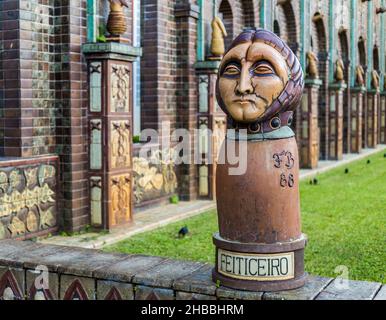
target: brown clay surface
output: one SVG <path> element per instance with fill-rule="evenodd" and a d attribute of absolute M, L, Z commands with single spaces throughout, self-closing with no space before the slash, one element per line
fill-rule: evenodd
<path fill-rule="evenodd" d="M 299 167 L 297 147 L 294 137 L 289 139 L 258 141 L 249 141 L 247 151 L 247 172 L 241 176 L 232 176 L 228 174 L 228 168 L 233 166 L 226 164 L 218 164 L 216 185 L 220 235 L 225 239 L 242 242 L 259 243 L 270 243 L 290 241 L 301 237 L 299 193 Z M 288 160 L 286 155 L 279 157 L 282 162 L 274 161 L 283 151 L 291 154 L 293 160 Z M 293 185 L 289 178 L 289 174 L 293 175 Z M 287 180 L 286 184 L 282 177 Z M 226 147 L 224 143 L 222 148 Z"/>

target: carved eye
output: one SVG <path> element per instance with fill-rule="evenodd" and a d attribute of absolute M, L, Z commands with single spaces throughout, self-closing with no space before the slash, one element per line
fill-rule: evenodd
<path fill-rule="evenodd" d="M 223 73 L 225 75 L 231 76 L 235 76 L 239 74 L 240 73 L 240 69 L 237 65 L 233 64 L 229 64 L 231 65 L 228 65 L 225 69 Z"/>
<path fill-rule="evenodd" d="M 275 74 L 275 72 L 273 68 L 269 63 L 265 62 L 261 62 L 257 64 L 256 64 L 252 71 L 253 71 L 254 74 L 260 76 L 271 75 Z"/>

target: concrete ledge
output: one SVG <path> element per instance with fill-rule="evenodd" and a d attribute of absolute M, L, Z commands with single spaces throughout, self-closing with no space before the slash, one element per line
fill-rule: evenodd
<path fill-rule="evenodd" d="M 234 290 L 220 286 L 216 286 L 211 279 L 211 273 L 212 265 L 198 262 L 184 261 L 140 255 L 130 255 L 106 253 L 97 250 L 40 244 L 29 241 L 2 240 L 0 244 L 0 299 L 19 300 L 148 300 L 254 300 L 335 300 L 343 299 L 352 300 L 386 300 L 386 287 L 380 283 L 361 281 L 352 281 L 342 282 L 337 279 L 310 276 L 306 285 L 302 288 L 294 290 L 279 292 L 254 292 Z M 39 285 L 43 283 L 47 286 Z"/>

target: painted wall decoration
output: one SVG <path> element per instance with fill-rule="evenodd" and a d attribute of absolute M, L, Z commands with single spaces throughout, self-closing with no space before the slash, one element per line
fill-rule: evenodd
<path fill-rule="evenodd" d="M 165 155 L 166 153 L 170 155 L 170 159 L 173 159 L 174 149 L 168 149 L 162 154 L 161 150 L 153 151 L 150 158 L 148 159 L 137 157 L 133 157 L 134 198 L 134 203 L 138 205 L 143 202 L 174 194 L 177 188 L 177 178 L 173 161 L 167 161 Z"/>
<path fill-rule="evenodd" d="M 36 233 L 56 227 L 56 169 L 54 165 L 48 164 L 37 164 L 32 165 L 0 167 L 0 239 L 9 238 L 16 238 L 32 236 Z"/>
<path fill-rule="evenodd" d="M 131 152 L 130 153 L 131 140 L 130 121 L 113 121 L 111 127 L 111 131 L 112 131 L 110 135 L 111 139 L 111 168 L 116 169 L 114 168 L 128 167 L 130 166 Z"/>
<path fill-rule="evenodd" d="M 0 272 L 0 300 L 19 300 L 23 299 L 23 291 L 20 284 L 11 270 L 8 270 L 4 272 Z"/>
<path fill-rule="evenodd" d="M 111 96 L 111 112 L 129 112 L 130 96 L 129 90 L 130 80 L 130 72 L 129 68 L 125 65 L 113 64 L 111 68 L 111 91 L 112 89 Z"/>

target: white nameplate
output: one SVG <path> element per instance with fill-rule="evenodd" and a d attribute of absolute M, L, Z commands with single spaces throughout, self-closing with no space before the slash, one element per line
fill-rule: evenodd
<path fill-rule="evenodd" d="M 275 254 L 253 254 L 239 253 L 218 249 L 218 264 L 217 268 L 218 272 L 228 277 L 237 279 L 261 281 L 269 281 L 293 279 L 294 277 L 294 253 L 292 252 Z"/>

